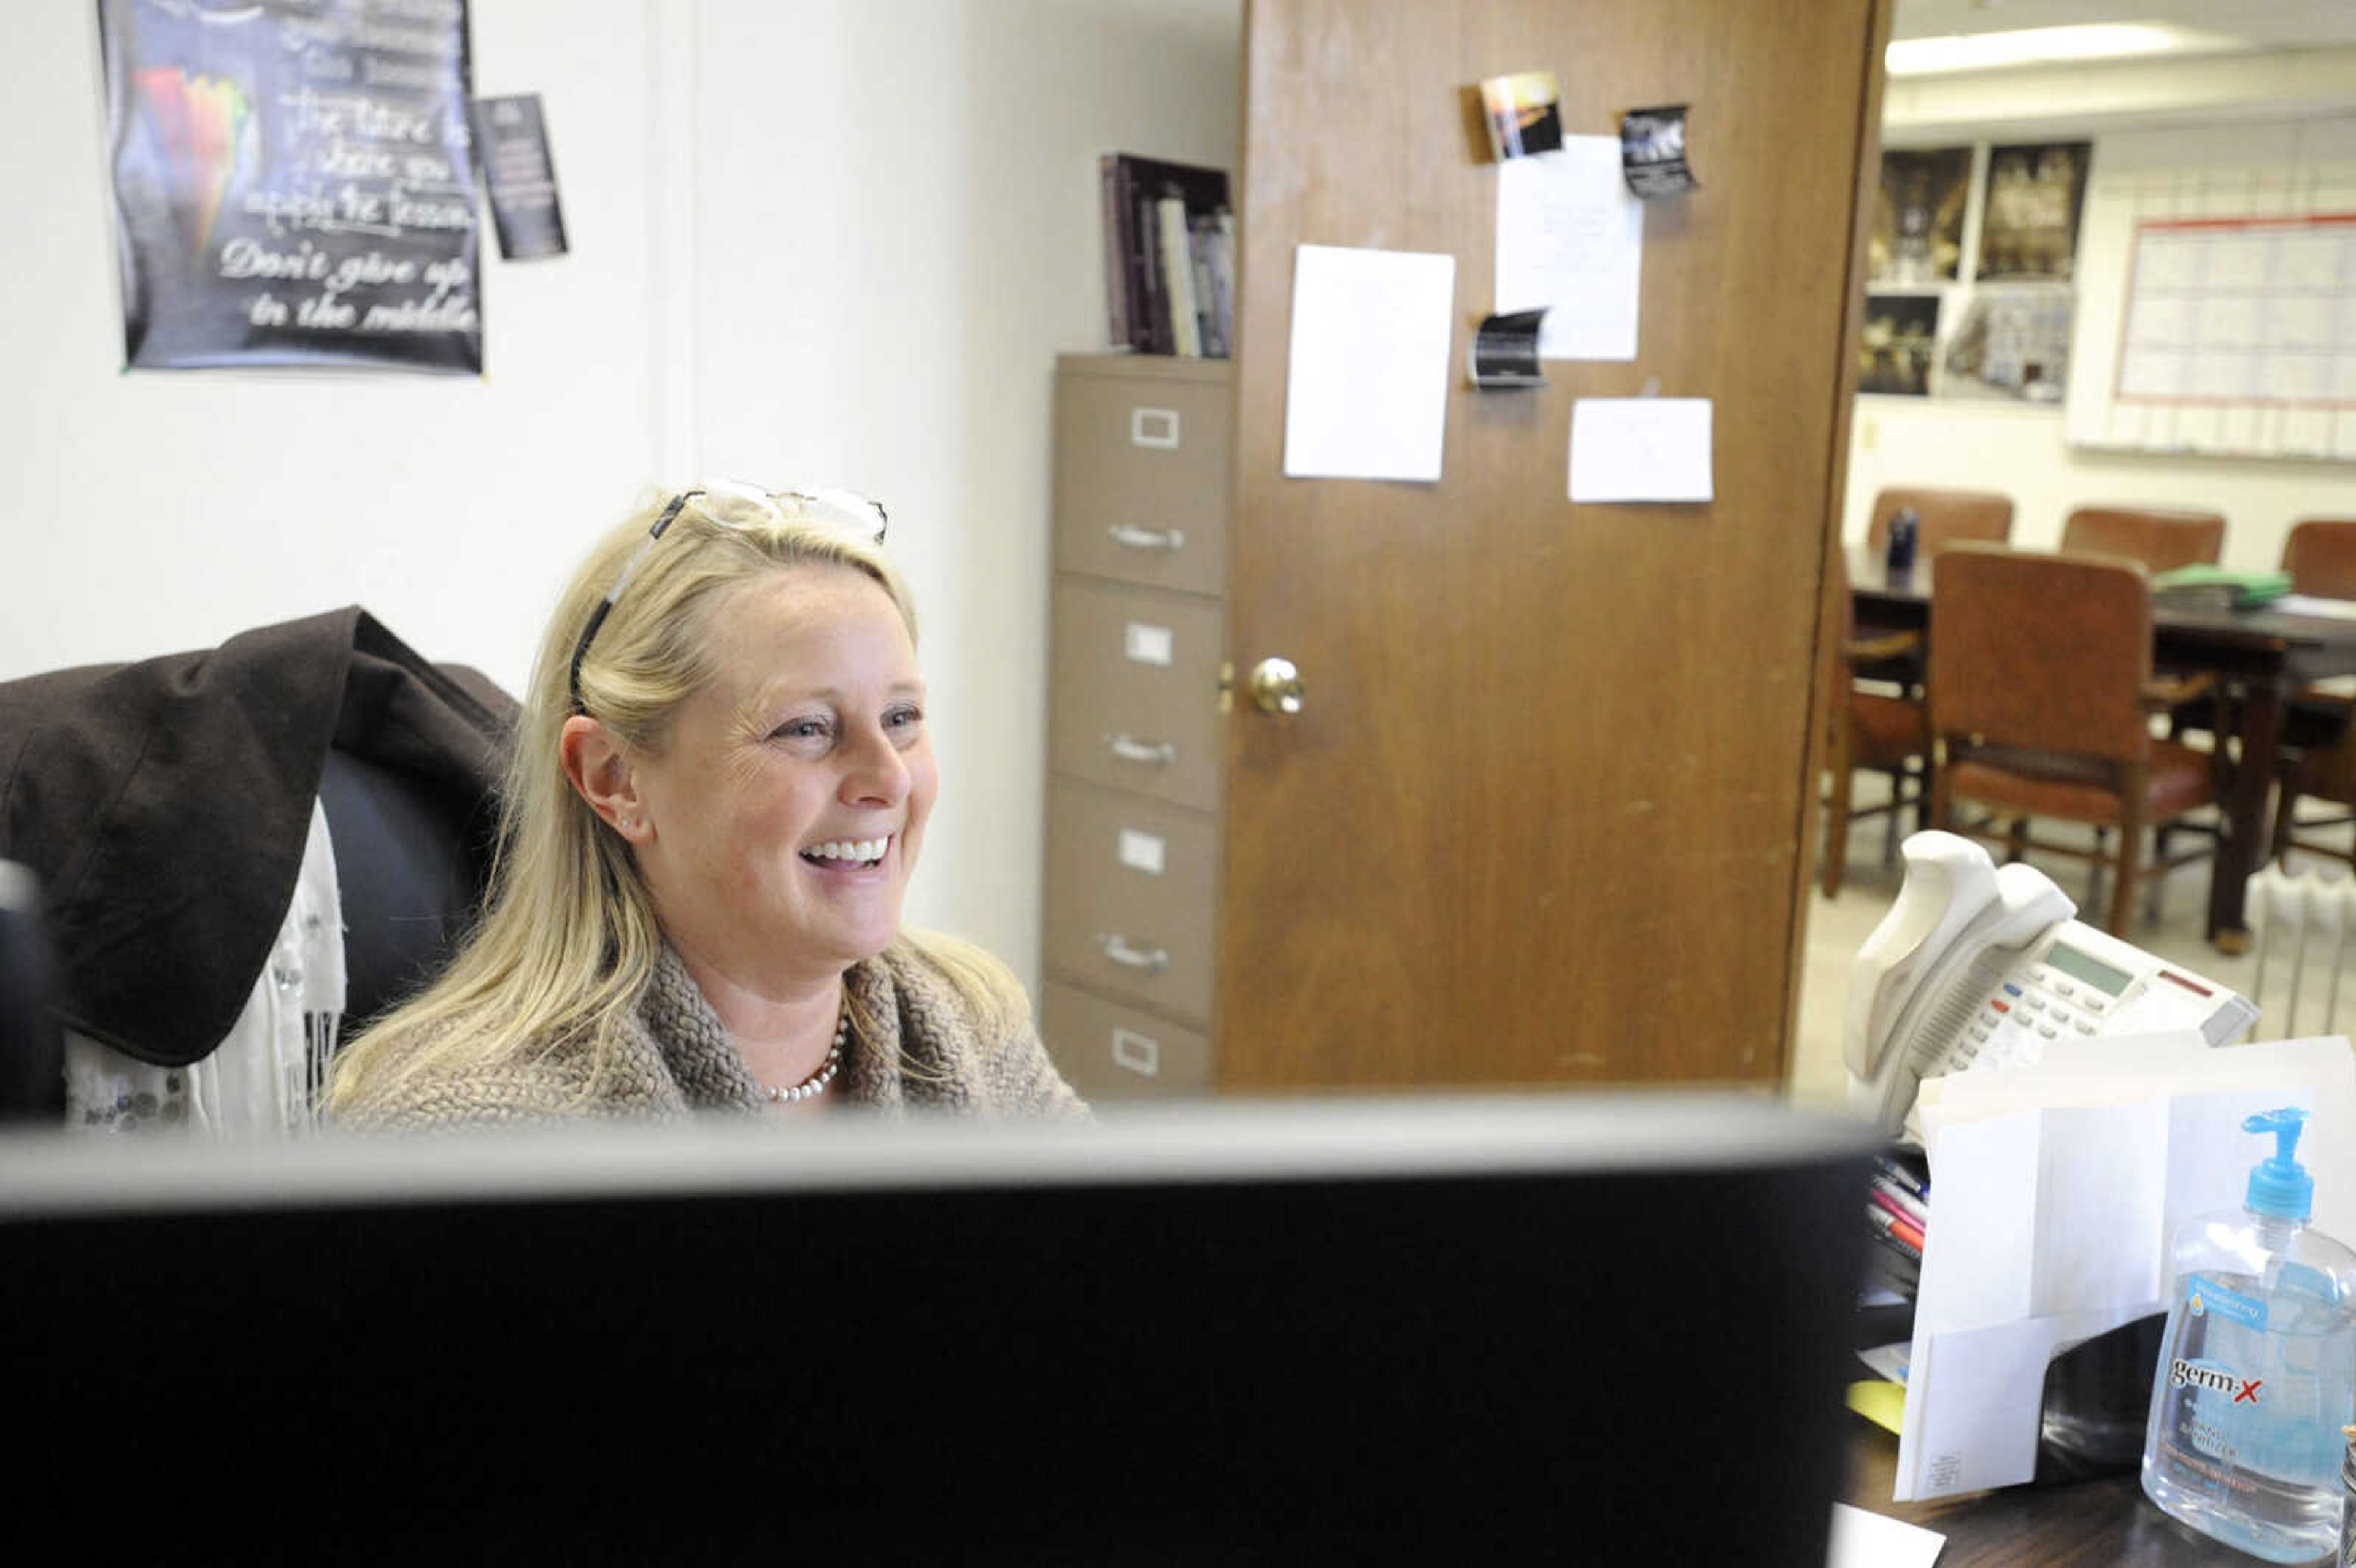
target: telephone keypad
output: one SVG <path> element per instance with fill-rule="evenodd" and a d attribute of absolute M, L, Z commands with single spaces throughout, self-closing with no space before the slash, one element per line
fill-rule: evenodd
<path fill-rule="evenodd" d="M 2001 981 L 1997 991 L 1988 997 L 1985 1008 L 1973 1019 L 1966 1048 L 1976 1057 L 2008 1019 L 2044 1040 L 2060 1039 L 2066 1031 L 2087 1037 L 2097 1033 L 2098 1024 L 2083 1014 L 2100 1014 L 2105 1008 L 2105 1001 L 2046 966 L 2038 965 L 2019 978 Z"/>

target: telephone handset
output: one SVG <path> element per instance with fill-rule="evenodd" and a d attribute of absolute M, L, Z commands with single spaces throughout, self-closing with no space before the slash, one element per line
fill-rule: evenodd
<path fill-rule="evenodd" d="M 1955 835 L 1929 830 L 1905 841 L 1906 879 L 1898 899 L 1856 959 L 1843 1025 L 1851 1106 L 1894 1136 L 1905 1121 L 1922 1079 L 1987 1064 L 2037 1061 L 2048 1050 L 2094 1036 L 2194 1029 L 2213 1046 L 2228 1043 L 2256 1021 L 2256 1009 L 2239 994 L 2073 919 L 2076 905 L 2041 872 L 2019 861 L 1997 868 L 1979 844 Z"/>

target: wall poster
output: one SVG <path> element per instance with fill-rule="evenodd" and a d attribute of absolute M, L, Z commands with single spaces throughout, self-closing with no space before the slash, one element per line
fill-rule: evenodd
<path fill-rule="evenodd" d="M 2069 280 L 2072 272 L 2076 239 L 2091 162 L 2091 142 L 1991 147 L 1976 278 L 1980 281 L 2021 278 Z"/>
<path fill-rule="evenodd" d="M 1942 394 L 2008 398 L 2032 402 L 2059 403 L 2067 385 L 2074 302 L 2067 288 L 2022 285 L 1978 290 L 1969 299 L 1962 319 L 1946 341 L 1941 382 Z"/>
<path fill-rule="evenodd" d="M 1873 294 L 1868 296 L 1858 390 L 1864 392 L 1921 396 L 1930 395 L 1941 304 L 1939 294 Z"/>
<path fill-rule="evenodd" d="M 1957 280 L 1962 255 L 1965 218 L 1970 192 L 1974 149 L 1967 145 L 1932 149 L 1895 149 L 1884 151 L 1869 244 L 1869 282 L 1876 286 L 1917 286 Z"/>
<path fill-rule="evenodd" d="M 106 76 L 110 158 L 129 367 L 383 366 L 471 375 L 482 369 L 477 203 L 467 117 L 470 69 L 466 0 L 99 0 Z"/>
<path fill-rule="evenodd" d="M 515 261 L 541 259 L 566 254 L 568 248 L 541 101 L 537 93 L 477 100 L 470 111 L 483 177 L 502 259 Z"/>

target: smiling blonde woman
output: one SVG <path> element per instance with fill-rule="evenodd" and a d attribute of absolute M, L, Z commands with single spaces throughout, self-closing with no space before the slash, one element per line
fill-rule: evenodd
<path fill-rule="evenodd" d="M 1001 964 L 969 944 L 902 930 L 901 905 L 939 781 L 926 729 L 913 607 L 905 584 L 882 552 L 883 508 L 845 492 L 774 494 L 712 483 L 652 503 L 604 539 L 576 573 L 541 641 L 504 795 L 500 841 L 480 926 L 438 981 L 361 1034 L 337 1060 L 327 1108 L 348 1125 L 403 1129 L 581 1116 L 677 1116 L 711 1109 L 806 1115 L 837 1104 L 1042 1115 L 1086 1114 L 1037 1040 L 1021 988 Z"/>

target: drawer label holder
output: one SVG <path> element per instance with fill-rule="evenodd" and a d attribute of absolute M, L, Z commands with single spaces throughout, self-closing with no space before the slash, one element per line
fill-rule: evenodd
<path fill-rule="evenodd" d="M 1131 410 L 1130 439 L 1133 445 L 1158 450 L 1178 450 L 1182 439 L 1182 419 L 1178 410 L 1138 405 Z"/>
<path fill-rule="evenodd" d="M 1122 866 L 1156 876 L 1165 875 L 1167 843 L 1162 836 L 1123 827 L 1119 833 L 1117 857 Z"/>
<path fill-rule="evenodd" d="M 1111 1038 L 1111 1057 L 1115 1064 L 1141 1076 L 1151 1077 L 1158 1075 L 1159 1044 L 1153 1038 L 1126 1028 L 1115 1027 Z"/>

